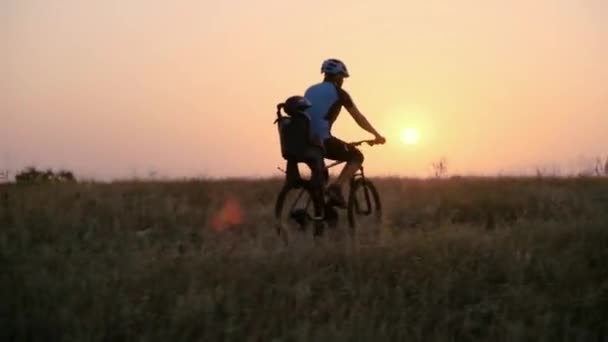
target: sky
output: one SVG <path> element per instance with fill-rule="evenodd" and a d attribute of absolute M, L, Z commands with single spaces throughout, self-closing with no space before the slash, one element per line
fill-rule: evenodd
<path fill-rule="evenodd" d="M 443 157 L 448 161 L 448 173 L 490 175 L 529 172 L 541 167 L 578 168 L 591 158 L 608 155 L 608 2 L 600 0 L 472 0 L 450 1 L 429 0 L 321 1 L 292 2 L 275 0 L 169 1 L 143 0 L 0 0 L 0 168 L 15 170 L 31 165 L 54 169 L 67 168 L 82 176 L 107 179 L 155 174 L 168 177 L 260 177 L 280 175 L 277 166 L 283 166 L 274 119 L 276 104 L 321 80 L 320 65 L 325 58 L 342 58 L 351 73 L 344 86 L 365 116 L 387 139 L 386 145 L 362 148 L 368 175 L 430 176 L 431 163 Z M 343 109 L 332 133 L 346 141 L 371 138 Z M 399 137 L 405 128 L 415 128 L 421 137 L 416 145 L 405 145 Z"/>

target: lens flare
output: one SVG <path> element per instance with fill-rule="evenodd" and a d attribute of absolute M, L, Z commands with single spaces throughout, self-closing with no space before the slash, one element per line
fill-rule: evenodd
<path fill-rule="evenodd" d="M 211 222 L 211 226 L 214 230 L 219 232 L 224 231 L 228 229 L 237 225 L 241 224 L 243 220 L 243 215 L 241 207 L 239 202 L 235 197 L 231 197 L 226 199 L 223 205 L 217 213 L 213 217 Z"/>

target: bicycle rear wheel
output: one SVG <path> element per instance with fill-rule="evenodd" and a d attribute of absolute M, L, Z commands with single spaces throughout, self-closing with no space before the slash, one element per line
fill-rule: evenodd
<path fill-rule="evenodd" d="M 347 212 L 349 228 L 353 231 L 356 229 L 373 230 L 377 230 L 382 221 L 382 206 L 377 189 L 371 181 L 364 178 L 359 178 L 352 181 L 348 201 Z"/>
<path fill-rule="evenodd" d="M 310 183 L 304 182 L 302 185 L 296 186 L 286 183 L 279 193 L 275 205 L 275 218 L 277 234 L 282 235 L 286 238 L 293 231 L 307 231 L 309 227 L 314 227 L 314 235 L 321 235 L 323 230 L 323 222 L 313 218 L 322 215 L 322 210 L 315 213 L 315 206 L 313 200 L 313 193 Z"/>

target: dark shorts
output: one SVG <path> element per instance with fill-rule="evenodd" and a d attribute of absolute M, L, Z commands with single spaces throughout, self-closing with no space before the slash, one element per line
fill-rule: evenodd
<path fill-rule="evenodd" d="M 325 158 L 337 161 L 354 162 L 359 163 L 363 162 L 364 157 L 360 150 L 353 146 L 348 145 L 347 143 L 333 136 L 328 138 L 324 141 L 325 153 Z"/>

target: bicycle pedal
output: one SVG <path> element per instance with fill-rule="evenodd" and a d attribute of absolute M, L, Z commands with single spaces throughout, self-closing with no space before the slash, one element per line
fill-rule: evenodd
<path fill-rule="evenodd" d="M 308 215 L 306 211 L 307 210 L 300 209 L 292 212 L 290 216 L 295 222 L 301 226 L 307 225 L 306 224 L 308 220 Z"/>
<path fill-rule="evenodd" d="M 314 234 L 312 234 L 316 237 L 319 237 L 323 235 L 324 229 L 323 223 L 321 222 L 316 222 L 315 225 L 314 230 Z"/>
<path fill-rule="evenodd" d="M 327 204 L 324 210 L 325 212 L 325 218 L 328 220 L 338 219 L 338 214 L 337 210 L 333 207 L 328 205 Z"/>
<path fill-rule="evenodd" d="M 331 207 L 332 208 L 346 209 L 346 205 L 341 205 L 340 203 L 333 199 L 329 199 L 327 202 L 327 206 Z"/>
<path fill-rule="evenodd" d="M 323 221 L 325 220 L 325 216 L 321 215 L 322 216 L 310 216 L 310 218 L 311 220 L 316 222 Z"/>

